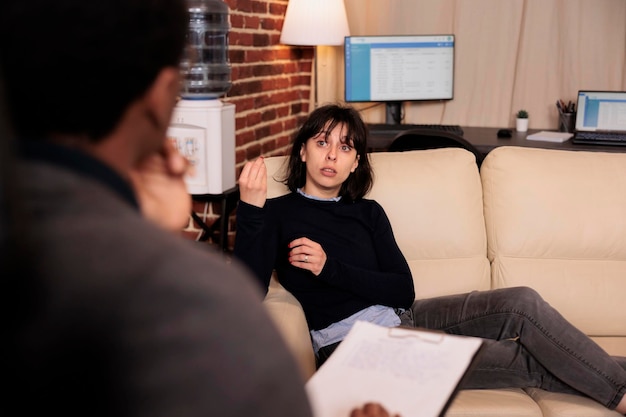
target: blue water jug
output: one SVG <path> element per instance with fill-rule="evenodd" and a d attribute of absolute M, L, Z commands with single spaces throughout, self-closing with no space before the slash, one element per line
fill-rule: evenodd
<path fill-rule="evenodd" d="M 222 0 L 187 0 L 190 22 L 184 56 L 181 62 L 181 70 L 183 78 L 181 93 L 183 99 L 201 100 L 216 99 L 224 95 L 231 88 L 231 70 L 228 58 L 228 34 L 230 27 L 228 6 Z"/>

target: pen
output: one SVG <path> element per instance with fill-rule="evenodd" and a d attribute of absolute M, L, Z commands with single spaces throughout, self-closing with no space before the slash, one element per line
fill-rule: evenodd
<path fill-rule="evenodd" d="M 556 103 L 557 108 L 559 112 L 559 114 L 570 113 L 575 113 L 575 105 L 574 101 L 569 100 L 567 106 L 563 100 L 557 100 Z"/>

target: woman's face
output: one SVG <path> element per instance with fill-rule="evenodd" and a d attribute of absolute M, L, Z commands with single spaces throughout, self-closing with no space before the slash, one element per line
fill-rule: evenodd
<path fill-rule="evenodd" d="M 337 197 L 343 183 L 358 166 L 358 158 L 357 151 L 351 146 L 351 142 L 346 136 L 346 129 L 343 124 L 339 124 L 330 132 L 323 130 L 316 136 L 309 139 L 302 146 L 300 153 L 302 162 L 306 163 L 306 180 L 303 190 L 306 194 L 321 198 L 330 198 Z"/>

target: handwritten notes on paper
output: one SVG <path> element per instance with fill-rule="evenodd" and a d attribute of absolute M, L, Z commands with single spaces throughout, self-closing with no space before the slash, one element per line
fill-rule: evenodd
<path fill-rule="evenodd" d="M 482 343 L 480 339 L 456 336 L 412 329 L 382 327 L 366 322 L 357 322 L 348 335 L 333 354 L 308 382 L 306 386 L 315 417 L 347 417 L 352 409 L 367 402 L 380 402 L 391 414 L 398 413 L 405 417 L 435 417 L 441 414 Z"/>

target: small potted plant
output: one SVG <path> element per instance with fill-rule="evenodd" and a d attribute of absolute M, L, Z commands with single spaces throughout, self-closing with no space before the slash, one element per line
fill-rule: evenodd
<path fill-rule="evenodd" d="M 528 121 L 529 123 L 528 116 L 529 116 L 527 111 L 523 109 L 522 109 L 517 112 L 516 117 L 516 130 L 520 132 L 526 132 L 528 129 Z"/>

